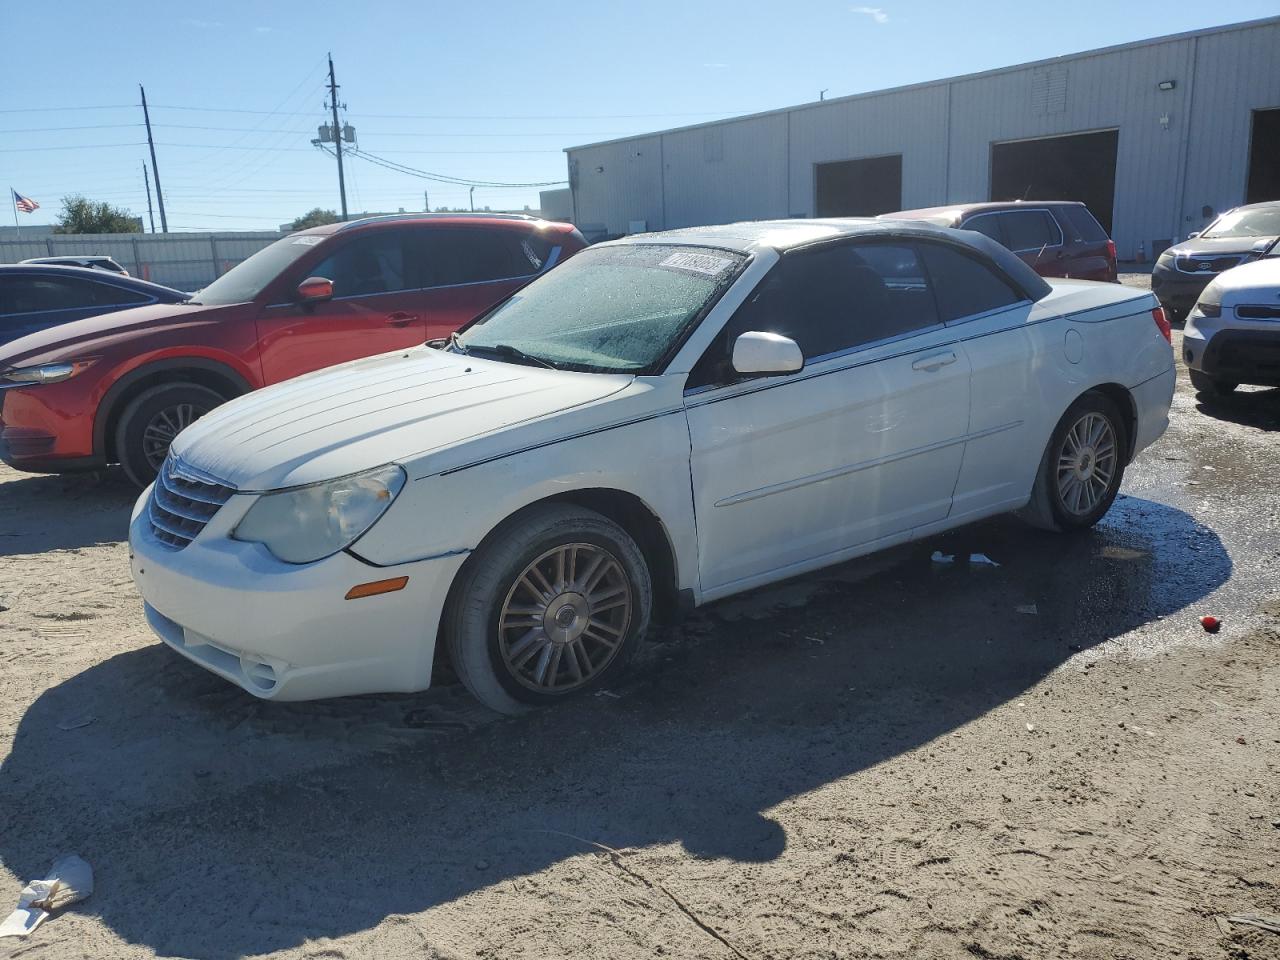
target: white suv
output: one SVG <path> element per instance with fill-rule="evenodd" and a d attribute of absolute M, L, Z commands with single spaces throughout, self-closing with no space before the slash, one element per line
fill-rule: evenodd
<path fill-rule="evenodd" d="M 1202 396 L 1219 397 L 1229 394 L 1240 384 L 1280 386 L 1280 255 L 1232 268 L 1221 274 L 1205 288 L 1187 320 L 1183 342 L 1183 357 L 1188 367 L 1192 384 Z"/>

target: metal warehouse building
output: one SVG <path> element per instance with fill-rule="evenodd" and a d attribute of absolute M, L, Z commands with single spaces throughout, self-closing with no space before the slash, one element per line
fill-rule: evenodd
<path fill-rule="evenodd" d="M 1212 212 L 1263 199 L 1280 199 L 1280 16 L 1096 50 L 1070 56 L 567 149 L 575 222 L 589 235 L 610 235 L 748 219 L 870 215 L 912 208 L 991 199 L 1075 199 L 1085 201 L 1113 235 L 1123 259 L 1137 259 L 1140 243 L 1147 257 L 1205 223 Z"/>

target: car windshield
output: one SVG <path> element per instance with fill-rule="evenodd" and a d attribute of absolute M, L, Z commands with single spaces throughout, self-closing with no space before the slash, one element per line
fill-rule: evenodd
<path fill-rule="evenodd" d="M 196 293 L 191 303 L 199 304 L 224 305 L 247 302 L 257 297 L 282 271 L 325 239 L 324 235 L 304 234 L 286 237 L 257 252 Z"/>
<path fill-rule="evenodd" d="M 721 249 L 655 244 L 635 244 L 587 249 L 523 289 L 458 336 L 454 343 L 469 352 L 513 360 L 595 372 L 643 372 L 654 366 L 678 339 L 692 320 L 727 287 L 746 257 Z"/>
<path fill-rule="evenodd" d="M 1205 238 L 1253 237 L 1272 237 L 1280 235 L 1280 205 L 1266 208 L 1234 210 L 1223 215 L 1200 235 Z"/>

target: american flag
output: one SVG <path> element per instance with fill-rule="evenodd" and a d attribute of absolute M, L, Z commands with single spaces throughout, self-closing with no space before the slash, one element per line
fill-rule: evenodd
<path fill-rule="evenodd" d="M 20 194 L 11 188 L 13 196 L 13 201 L 16 209 L 28 213 L 32 213 L 39 208 L 39 203 L 31 199 Z"/>

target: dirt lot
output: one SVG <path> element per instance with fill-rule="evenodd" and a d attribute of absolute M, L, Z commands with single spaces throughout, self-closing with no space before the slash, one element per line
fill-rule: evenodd
<path fill-rule="evenodd" d="M 124 536 L 132 495 L 121 478 L 0 475 L 0 910 L 61 851 L 79 851 L 98 871 L 95 895 L 24 940 L 0 940 L 0 957 L 628 957 L 789 958 L 808 957 L 1280 957 L 1280 935 L 1215 919 L 1240 912 L 1280 915 L 1280 391 L 1252 392 L 1225 406 L 1201 406 L 1181 382 L 1171 432 L 1130 470 L 1122 498 L 1096 532 L 1072 540 L 1039 534 L 1002 519 L 720 604 L 653 638 L 627 682 L 604 696 L 510 721 L 474 709 L 459 690 L 286 706 L 259 703 L 152 642 L 129 578 Z M 1200 630 L 1204 612 L 1225 620 L 1217 637 Z M 973 550 L 997 560 L 999 568 L 960 563 Z M 935 549 L 959 557 L 951 566 L 930 563 Z"/>

